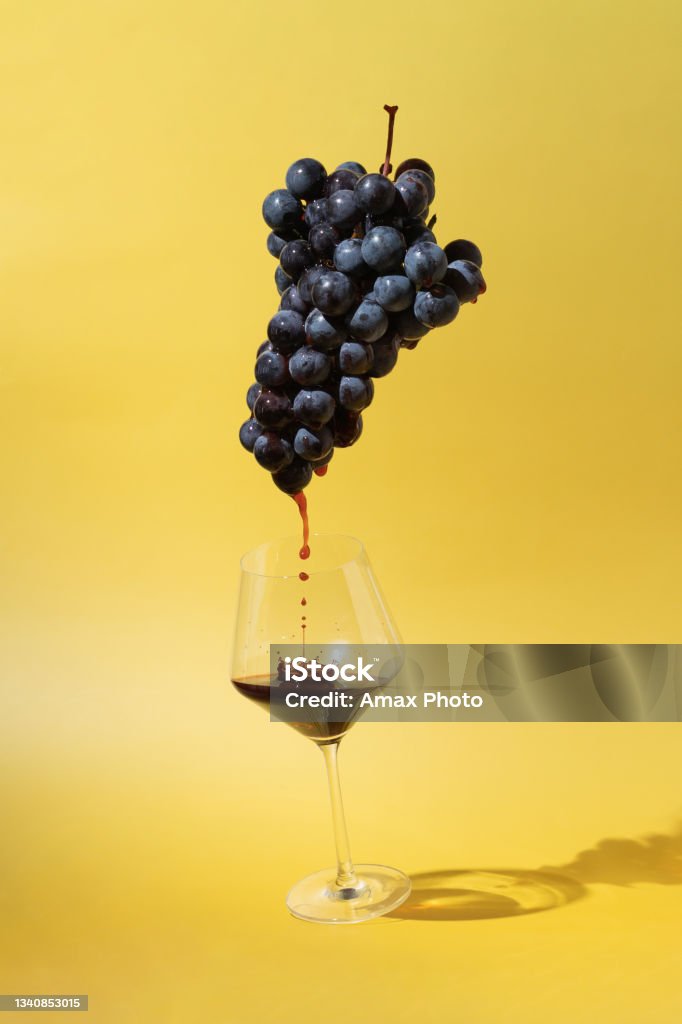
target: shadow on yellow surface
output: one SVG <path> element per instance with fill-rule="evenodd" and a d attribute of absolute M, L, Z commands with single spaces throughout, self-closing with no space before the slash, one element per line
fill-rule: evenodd
<path fill-rule="evenodd" d="M 556 908 L 586 896 L 586 890 L 581 883 L 570 878 L 550 872 L 512 869 L 468 870 L 463 869 L 427 872 L 412 876 L 413 889 L 408 901 L 389 915 L 400 919 L 437 921 L 470 920 L 519 916 Z"/>
<path fill-rule="evenodd" d="M 578 854 L 570 863 L 557 867 L 544 867 L 538 870 L 496 869 L 446 869 L 412 875 L 413 889 L 410 898 L 389 916 L 405 920 L 474 920 L 519 916 L 557 908 L 587 896 L 589 882 L 627 886 L 638 882 L 665 885 L 682 884 L 682 821 L 671 834 L 653 834 L 640 840 L 609 838 Z"/>

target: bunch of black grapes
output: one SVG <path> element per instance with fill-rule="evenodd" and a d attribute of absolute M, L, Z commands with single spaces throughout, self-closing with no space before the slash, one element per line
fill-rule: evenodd
<path fill-rule="evenodd" d="M 272 476 L 276 485 L 289 495 L 302 491 L 309 483 L 315 470 L 322 475 L 336 448 L 352 446 L 362 433 L 362 411 L 373 401 L 374 379 L 385 376 L 395 367 L 401 348 L 413 349 L 430 330 L 453 322 L 462 303 L 475 301 L 485 289 L 481 252 L 474 243 L 461 239 L 439 248 L 433 230 L 436 218 L 428 216 L 435 194 L 435 175 L 429 164 L 415 157 L 398 165 L 394 181 L 382 173 L 368 173 L 358 162 L 343 162 L 330 175 L 316 159 L 304 158 L 293 163 L 286 173 L 286 188 L 273 191 L 263 201 L 263 216 L 270 229 L 266 248 L 280 262 L 274 274 L 281 304 L 266 328 L 268 339 L 258 348 L 254 382 L 246 396 L 251 416 L 240 428 L 240 442 Z"/>

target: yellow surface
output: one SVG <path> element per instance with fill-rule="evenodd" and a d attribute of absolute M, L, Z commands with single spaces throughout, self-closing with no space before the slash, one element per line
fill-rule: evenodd
<path fill-rule="evenodd" d="M 468 1024 L 679 1021 L 680 849 L 671 837 L 667 859 L 626 884 L 617 865 L 581 899 L 548 913 L 492 920 L 386 920 L 351 929 L 323 929 L 289 919 L 282 902 L 289 883 L 330 860 L 330 830 L 319 754 L 238 698 L 226 686 L 238 554 L 295 528 L 294 510 L 236 444 L 255 352 L 276 300 L 259 203 L 302 154 L 380 164 L 387 102 L 399 103 L 396 156 L 424 155 L 437 169 L 439 238 L 472 237 L 484 250 L 489 293 L 380 380 L 361 444 L 336 456 L 327 479 L 311 486 L 313 528 L 361 535 L 407 642 L 680 642 L 680 145 L 679 126 L 681 6 L 674 2 L 509 2 L 335 5 L 117 0 L 4 0 L 0 46 L 0 269 L 3 599 L 0 728 L 0 992 L 89 992 L 96 1024 L 155 1022 L 464 1021 Z M 564 867 L 603 839 L 679 833 L 680 726 L 387 726 L 357 727 L 341 753 L 355 855 L 417 872 L 439 869 Z"/>

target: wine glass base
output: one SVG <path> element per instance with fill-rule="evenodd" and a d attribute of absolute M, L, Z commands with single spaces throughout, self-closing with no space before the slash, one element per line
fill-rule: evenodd
<path fill-rule="evenodd" d="M 331 924 L 358 923 L 384 915 L 398 907 L 406 900 L 411 891 L 411 881 L 402 871 L 382 865 L 355 865 L 355 884 L 345 887 L 338 887 L 336 869 L 328 868 L 308 876 L 297 883 L 287 895 L 287 906 L 292 915 L 306 921 Z"/>

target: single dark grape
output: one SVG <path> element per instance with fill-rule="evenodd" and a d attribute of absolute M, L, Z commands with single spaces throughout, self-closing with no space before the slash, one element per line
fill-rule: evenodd
<path fill-rule="evenodd" d="M 252 411 L 256 400 L 261 391 L 261 387 L 256 381 L 248 389 L 246 397 L 246 402 L 250 411 Z"/>
<path fill-rule="evenodd" d="M 339 383 L 339 404 L 347 409 L 358 412 L 370 405 L 374 394 L 373 380 L 355 376 L 343 376 Z"/>
<path fill-rule="evenodd" d="M 360 176 L 365 175 L 367 172 L 363 165 L 357 162 L 353 161 L 346 161 L 338 165 L 337 170 L 344 169 L 348 169 L 353 171 Z"/>
<path fill-rule="evenodd" d="M 309 234 L 309 244 L 312 252 L 317 260 L 332 260 L 337 246 L 341 240 L 341 235 L 338 229 L 334 227 L 331 223 L 324 222 L 311 227 Z"/>
<path fill-rule="evenodd" d="M 398 356 L 400 349 L 400 336 L 390 330 L 384 337 L 373 344 L 374 360 L 372 368 L 369 372 L 369 376 L 373 378 L 380 378 L 385 376 L 392 371 L 397 362 Z"/>
<path fill-rule="evenodd" d="M 297 287 L 302 300 L 311 307 L 315 304 L 312 299 L 312 288 L 315 283 L 323 274 L 328 272 L 328 268 L 321 263 L 303 272 L 297 283 Z"/>
<path fill-rule="evenodd" d="M 266 428 L 277 430 L 286 426 L 292 419 L 293 415 L 290 400 L 285 392 L 263 388 L 254 405 L 253 415 L 260 425 Z"/>
<path fill-rule="evenodd" d="M 295 282 L 296 282 L 304 270 L 314 265 L 315 259 L 310 246 L 305 240 L 295 240 L 285 244 L 280 254 L 280 265 L 287 275 Z"/>
<path fill-rule="evenodd" d="M 327 271 L 320 276 L 312 287 L 312 299 L 316 307 L 324 313 L 333 316 L 341 315 L 347 311 L 356 300 L 357 296 L 356 288 L 350 278 L 337 271 Z"/>
<path fill-rule="evenodd" d="M 274 279 L 279 294 L 282 295 L 292 283 L 291 279 L 283 270 L 279 265 L 275 271 Z"/>
<path fill-rule="evenodd" d="M 314 429 L 318 429 L 327 424 L 334 414 L 336 405 L 334 398 L 325 390 L 314 388 L 302 388 L 293 402 L 293 412 L 297 419 L 303 424 Z"/>
<path fill-rule="evenodd" d="M 347 334 L 345 327 L 339 320 L 327 316 L 317 309 L 312 309 L 305 322 L 305 332 L 306 342 L 324 352 L 328 352 L 338 348 L 346 340 Z"/>
<path fill-rule="evenodd" d="M 429 289 L 420 291 L 415 298 L 414 307 L 414 312 L 416 319 L 429 328 L 445 326 L 454 320 L 459 310 L 459 301 L 454 290 L 441 283 L 432 285 Z"/>
<path fill-rule="evenodd" d="M 447 285 L 455 291 L 460 303 L 475 302 L 480 294 L 486 291 L 486 282 L 479 267 L 471 261 L 461 259 L 448 264 L 448 269 L 443 279 L 443 283 Z"/>
<path fill-rule="evenodd" d="M 350 447 L 358 440 L 362 432 L 363 426 L 363 422 L 361 414 L 338 406 L 335 415 L 331 424 L 334 438 L 334 445 L 341 448 Z"/>
<path fill-rule="evenodd" d="M 322 383 L 328 377 L 332 364 L 328 355 L 309 346 L 303 346 L 292 355 L 289 361 L 289 374 L 295 382 L 302 386 L 308 386 Z"/>
<path fill-rule="evenodd" d="M 435 183 L 435 173 L 430 164 L 419 158 L 410 158 L 401 162 L 395 170 L 394 175 L 397 180 L 404 172 L 414 169 L 418 169 L 428 174 Z"/>
<path fill-rule="evenodd" d="M 304 318 L 301 314 L 292 310 L 280 310 L 270 319 L 267 330 L 268 337 L 274 348 L 283 354 L 288 355 L 305 342 Z"/>
<path fill-rule="evenodd" d="M 300 314 L 305 317 L 308 314 L 310 307 L 302 298 L 296 285 L 292 285 L 282 293 L 280 304 L 280 310 L 291 310 Z"/>
<path fill-rule="evenodd" d="M 460 260 L 466 260 L 481 268 L 483 260 L 480 249 L 473 242 L 463 239 L 458 239 L 449 243 L 445 247 L 445 251 L 448 263 Z"/>
<path fill-rule="evenodd" d="M 255 367 L 255 376 L 258 383 L 267 387 L 277 387 L 284 386 L 290 379 L 288 371 L 288 361 L 286 357 L 277 351 L 265 352 L 258 356 Z"/>
<path fill-rule="evenodd" d="M 313 473 L 313 468 L 310 463 L 296 456 L 289 465 L 274 474 L 272 478 L 277 487 L 284 492 L 291 495 L 296 494 L 303 490 L 311 481 Z"/>
<path fill-rule="evenodd" d="M 421 216 L 427 211 L 429 204 L 427 189 L 423 183 L 417 179 L 406 175 L 399 177 L 395 184 L 395 190 L 400 196 L 404 204 L 407 214 L 412 217 Z"/>
<path fill-rule="evenodd" d="M 373 291 L 376 300 L 386 311 L 395 312 L 411 307 L 414 300 L 415 290 L 410 280 L 404 275 L 393 274 L 378 277 L 374 282 Z"/>
<path fill-rule="evenodd" d="M 287 240 L 271 231 L 267 237 L 266 244 L 268 251 L 274 258 L 279 258 L 281 251 L 287 243 Z"/>
<path fill-rule="evenodd" d="M 341 345 L 338 354 L 338 365 L 341 372 L 350 375 L 367 373 L 371 368 L 374 360 L 374 353 L 371 345 L 355 341 L 348 341 Z"/>
<path fill-rule="evenodd" d="M 241 444 L 247 451 L 252 452 L 257 439 L 261 436 L 263 429 L 262 425 L 253 418 L 250 418 L 243 423 L 239 431 L 239 439 Z"/>
<path fill-rule="evenodd" d="M 317 224 L 326 222 L 328 218 L 327 198 L 319 198 L 307 204 L 304 215 L 305 224 L 310 228 Z"/>
<path fill-rule="evenodd" d="M 447 269 L 447 258 L 443 250 L 433 242 L 418 242 L 407 250 L 404 261 L 405 273 L 417 288 L 429 286 L 433 283 L 438 281 L 444 276 Z"/>
<path fill-rule="evenodd" d="M 358 205 L 365 213 L 384 214 L 390 210 L 394 203 L 396 196 L 396 188 L 392 182 L 382 174 L 371 173 L 360 178 L 355 187 L 354 194 Z"/>
<path fill-rule="evenodd" d="M 279 233 L 283 230 L 296 228 L 301 224 L 303 217 L 303 208 L 297 198 L 286 189 L 278 189 L 268 194 L 264 200 L 262 210 L 264 219 L 273 232 Z"/>
<path fill-rule="evenodd" d="M 299 457 L 314 462 L 325 457 L 333 447 L 333 433 L 328 427 L 323 426 L 314 431 L 304 426 L 299 429 L 294 439 L 294 450 Z"/>
<path fill-rule="evenodd" d="M 434 233 L 426 224 L 422 217 L 416 218 L 406 218 L 403 227 L 403 231 L 408 248 L 420 241 L 429 241 L 436 244 L 436 237 Z"/>
<path fill-rule="evenodd" d="M 328 198 L 328 220 L 336 227 L 343 231 L 350 231 L 363 217 L 362 211 L 358 205 L 353 190 L 342 189 L 336 192 Z"/>
<path fill-rule="evenodd" d="M 326 179 L 326 170 L 320 162 L 312 158 L 302 158 L 291 165 L 288 169 L 286 175 L 286 186 L 290 193 L 299 199 L 313 200 L 323 195 Z"/>
<path fill-rule="evenodd" d="M 402 173 L 397 180 L 396 185 L 398 181 L 405 180 L 411 178 L 420 182 L 424 185 L 427 193 L 427 206 L 433 202 L 435 197 L 435 184 L 432 176 L 419 168 L 413 168 Z"/>
<path fill-rule="evenodd" d="M 262 352 L 267 351 L 273 351 L 273 346 L 269 340 L 264 340 L 259 346 L 257 350 L 257 356 L 259 356 Z"/>
<path fill-rule="evenodd" d="M 350 238 L 339 242 L 333 254 L 334 265 L 337 270 L 353 277 L 361 277 L 367 274 L 370 269 L 365 262 L 362 256 L 362 240 L 358 238 Z"/>
<path fill-rule="evenodd" d="M 356 310 L 348 313 L 345 322 L 351 337 L 357 340 L 367 342 L 373 342 L 384 334 L 388 326 L 388 316 L 373 294 L 365 297 Z"/>
<path fill-rule="evenodd" d="M 260 466 L 273 473 L 279 471 L 292 462 L 294 455 L 293 446 L 274 431 L 264 431 L 254 444 L 253 453 Z"/>
<path fill-rule="evenodd" d="M 328 176 L 326 187 L 326 195 L 330 196 L 341 190 L 354 190 L 359 179 L 358 173 L 348 168 L 339 168 Z"/>
<path fill-rule="evenodd" d="M 405 245 L 403 235 L 394 228 L 386 226 L 380 226 L 371 229 L 365 236 L 362 242 L 362 256 L 366 263 L 372 268 L 379 272 L 387 271 L 395 267 L 402 259 L 405 254 Z"/>

